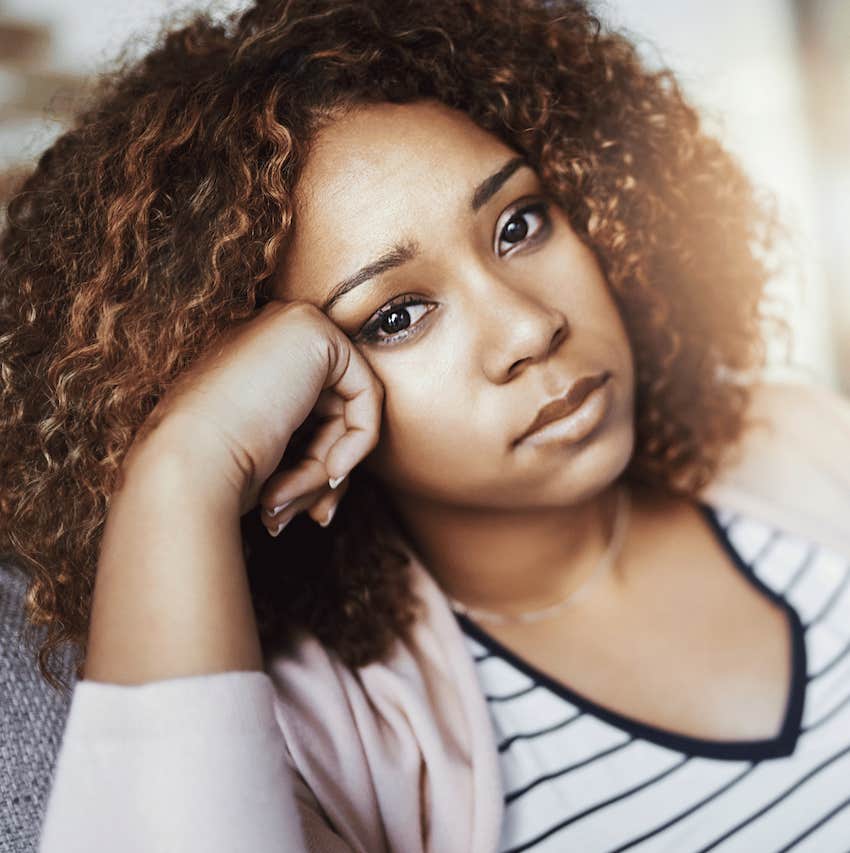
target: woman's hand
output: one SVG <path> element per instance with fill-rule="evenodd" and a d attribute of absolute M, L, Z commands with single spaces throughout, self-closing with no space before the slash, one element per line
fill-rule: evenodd
<path fill-rule="evenodd" d="M 317 308 L 306 302 L 272 300 L 251 317 L 225 331 L 165 393 L 140 429 L 137 441 L 141 442 L 154 430 L 179 447 L 205 448 L 203 456 L 218 488 L 232 489 L 242 515 L 260 503 L 264 508 L 261 519 L 272 534 L 304 508 L 316 522 L 326 524 L 348 485 L 346 480 L 333 489 L 329 480 L 344 478 L 378 444 L 384 389 L 377 376 L 344 333 Z M 302 431 L 302 439 L 307 437 L 291 467 L 277 471 L 294 432 L 300 427 L 316 429 L 312 434 Z"/>

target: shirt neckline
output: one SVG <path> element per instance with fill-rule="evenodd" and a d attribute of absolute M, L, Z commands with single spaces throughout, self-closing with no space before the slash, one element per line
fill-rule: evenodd
<path fill-rule="evenodd" d="M 642 722 L 600 704 L 544 673 L 498 641 L 465 614 L 452 610 L 463 631 L 528 676 L 538 685 L 565 699 L 580 709 L 633 736 L 691 755 L 718 759 L 756 761 L 793 754 L 799 738 L 807 683 L 807 656 L 804 627 L 796 610 L 787 599 L 763 583 L 742 559 L 711 506 L 695 499 L 696 506 L 735 567 L 757 590 L 784 610 L 790 636 L 792 677 L 786 701 L 783 721 L 779 735 L 763 739 L 720 740 L 686 735 L 658 726 Z"/>

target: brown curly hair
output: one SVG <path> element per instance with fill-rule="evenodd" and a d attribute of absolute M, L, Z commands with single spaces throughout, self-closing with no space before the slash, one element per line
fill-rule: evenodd
<path fill-rule="evenodd" d="M 668 70 L 648 70 L 627 38 L 605 30 L 584 3 L 564 0 L 259 0 L 247 10 L 217 21 L 205 11 L 163 33 L 148 54 L 103 73 L 71 128 L 48 149 L 10 197 L 0 244 L 0 379 L 1 552 L 29 575 L 26 611 L 29 627 L 47 626 L 37 657 L 42 676 L 55 688 L 65 686 L 50 669 L 50 656 L 67 641 L 78 649 L 77 676 L 82 670 L 99 542 L 119 467 L 139 427 L 165 390 L 218 333 L 264 304 L 293 219 L 293 189 L 317 130 L 351 105 L 435 98 L 460 110 L 528 158 L 582 240 L 594 250 L 624 319 L 636 359 L 636 448 L 625 475 L 684 494 L 694 494 L 709 481 L 745 425 L 750 378 L 766 363 L 764 319 L 790 335 L 786 321 L 765 312 L 777 218 L 719 142 L 706 133 Z M 322 531 L 301 514 L 277 540 L 266 535 L 256 508 L 241 519 L 244 549 L 264 654 L 287 646 L 295 627 L 307 628 L 352 668 L 381 658 L 415 618 L 404 557 L 387 534 L 398 521 L 378 484 L 358 467 L 332 527 Z M 281 464 L 297 454 L 301 435 L 295 435 Z"/>

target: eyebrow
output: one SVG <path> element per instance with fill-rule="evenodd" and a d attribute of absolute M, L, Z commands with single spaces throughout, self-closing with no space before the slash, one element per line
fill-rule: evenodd
<path fill-rule="evenodd" d="M 335 286 L 322 306 L 322 311 L 326 312 L 343 296 L 364 282 L 390 269 L 397 267 L 414 258 L 419 254 L 420 250 L 415 240 L 406 239 L 396 243 L 378 258 L 362 267 L 352 275 L 342 280 Z M 495 172 L 479 183 L 474 189 L 469 202 L 470 211 L 476 213 L 495 195 L 512 175 L 520 168 L 532 168 L 526 157 L 518 156 L 507 161 Z"/>

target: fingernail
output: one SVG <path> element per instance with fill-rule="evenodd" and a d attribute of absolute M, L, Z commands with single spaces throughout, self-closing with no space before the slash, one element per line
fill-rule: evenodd
<path fill-rule="evenodd" d="M 343 475 L 336 478 L 330 478 L 328 482 L 331 489 L 335 489 L 342 481 L 347 475 Z"/>
<path fill-rule="evenodd" d="M 281 531 L 289 522 L 291 519 L 286 520 L 288 521 L 283 522 L 274 530 L 269 530 L 269 532 L 272 537 L 276 537 Z"/>
<path fill-rule="evenodd" d="M 337 506 L 338 505 L 334 505 L 330 510 L 326 519 L 324 522 L 320 522 L 320 526 L 327 527 L 331 522 L 334 516 Z"/>
<path fill-rule="evenodd" d="M 263 511 L 270 517 L 275 515 L 283 509 L 291 504 L 295 499 L 295 497 L 275 507 L 271 510 L 267 509 Z"/>

